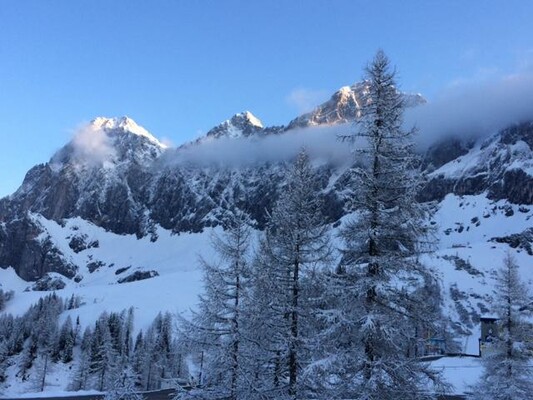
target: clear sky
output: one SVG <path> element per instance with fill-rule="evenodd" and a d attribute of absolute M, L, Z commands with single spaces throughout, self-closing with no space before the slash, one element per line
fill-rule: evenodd
<path fill-rule="evenodd" d="M 238 112 L 249 109 L 267 125 L 284 124 L 307 108 L 324 100 L 339 87 L 353 83 L 361 78 L 363 65 L 382 47 L 397 67 L 402 90 L 421 93 L 430 100 L 457 83 L 482 80 L 530 69 L 533 64 L 533 2 L 525 0 L 434 1 L 320 0 L 143 0 L 0 0 L 0 196 L 11 193 L 20 185 L 26 171 L 35 164 L 47 161 L 54 152 L 68 141 L 77 126 L 98 116 L 129 116 L 159 138 L 178 144 L 196 137 Z"/>

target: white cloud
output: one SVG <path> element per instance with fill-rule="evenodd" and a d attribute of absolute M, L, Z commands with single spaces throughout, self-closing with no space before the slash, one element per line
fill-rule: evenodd
<path fill-rule="evenodd" d="M 296 88 L 289 93 L 286 98 L 287 103 L 291 106 L 296 108 L 299 113 L 305 113 L 311 111 L 320 104 L 328 99 L 330 95 L 329 91 L 323 90 L 315 90 L 303 88 Z"/>
<path fill-rule="evenodd" d="M 248 166 L 256 163 L 286 161 L 292 159 L 303 147 L 315 159 L 339 164 L 344 163 L 352 158 L 350 144 L 340 142 L 337 137 L 341 134 L 345 134 L 354 128 L 349 124 L 324 127 L 312 127 L 293 130 L 286 133 L 258 138 L 223 138 L 209 141 L 172 151 L 167 151 L 164 157 L 165 162 L 172 164 L 183 164 L 237 166 Z"/>
<path fill-rule="evenodd" d="M 74 153 L 73 155 L 75 159 L 91 164 L 101 164 L 114 158 L 115 154 L 115 150 L 110 139 L 103 129 L 97 127 L 91 124 L 85 125 L 77 129 L 71 142 Z"/>
<path fill-rule="evenodd" d="M 435 100 L 421 106 L 406 111 L 406 126 L 416 125 L 420 131 L 420 141 L 424 147 L 446 136 L 455 136 L 473 138 L 483 135 L 490 135 L 512 124 L 533 119 L 533 73 L 521 73 L 498 78 L 487 79 L 482 81 L 456 83 Z"/>

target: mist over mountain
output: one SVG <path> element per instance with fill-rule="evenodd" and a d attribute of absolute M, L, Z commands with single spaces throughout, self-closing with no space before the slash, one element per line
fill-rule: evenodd
<path fill-rule="evenodd" d="M 468 140 L 489 136 L 511 125 L 533 120 L 533 73 L 520 73 L 488 81 L 469 83 L 458 83 L 433 100 L 417 107 L 406 110 L 406 126 L 416 126 L 419 130 L 419 144 L 422 149 L 426 149 L 434 143 L 451 137 Z"/>

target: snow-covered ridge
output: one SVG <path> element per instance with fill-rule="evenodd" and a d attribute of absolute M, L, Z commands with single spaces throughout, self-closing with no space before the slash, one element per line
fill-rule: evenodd
<path fill-rule="evenodd" d="M 262 121 L 260 120 L 254 115 L 250 112 L 249 111 L 245 111 L 245 112 L 237 114 L 235 115 L 241 117 L 248 121 L 251 124 L 258 127 L 262 128 L 264 127 Z"/>
<path fill-rule="evenodd" d="M 496 200 L 504 199 L 516 204 L 533 204 L 533 123 L 528 122 L 511 126 L 485 139 L 481 138 L 474 142 L 461 144 L 459 139 L 449 139 L 429 150 L 427 167 L 429 182 L 422 190 L 421 199 L 425 201 L 442 200 L 447 193 L 454 193 L 460 195 L 470 195 L 488 192 L 488 198 Z"/>
<path fill-rule="evenodd" d="M 209 143 L 219 139 L 234 139 L 264 137 L 276 134 L 282 134 L 304 128 L 321 126 L 326 127 L 351 123 L 359 118 L 363 101 L 368 92 L 368 82 L 362 81 L 349 86 L 343 86 L 333 94 L 329 100 L 316 106 L 313 111 L 303 114 L 292 120 L 287 125 L 273 126 L 265 126 L 262 121 L 249 111 L 244 111 L 236 114 L 211 129 L 203 136 L 191 142 L 183 144 L 179 148 L 189 148 L 195 145 Z M 402 93 L 405 103 L 405 107 L 414 107 L 427 102 L 421 94 Z"/>
<path fill-rule="evenodd" d="M 53 156 L 50 163 L 52 168 L 57 171 L 65 165 L 70 164 L 83 168 L 87 165 L 105 169 L 111 169 L 122 162 L 128 164 L 132 161 L 139 164 L 149 165 L 166 150 L 167 146 L 161 142 L 131 118 L 125 116 L 118 118 L 97 117 L 89 123 L 77 129 L 71 141 Z"/>
<path fill-rule="evenodd" d="M 466 175 L 474 176 L 478 173 L 488 173 L 488 171 L 494 171 L 495 167 L 500 167 L 505 170 L 510 170 L 520 168 L 529 175 L 533 176 L 533 152 L 524 140 L 519 140 L 511 144 L 504 144 L 499 141 L 499 134 L 482 143 L 478 142 L 468 153 L 449 162 L 431 173 L 430 176 L 437 176 L 441 175 L 446 177 L 457 178 Z M 499 161 L 500 165 L 495 165 L 495 161 Z"/>
<path fill-rule="evenodd" d="M 126 116 L 117 118 L 97 117 L 90 122 L 90 126 L 96 129 L 100 129 L 106 131 L 106 132 L 119 129 L 125 132 L 133 133 L 133 134 L 145 137 L 155 144 L 163 148 L 167 148 L 167 145 L 163 144 L 143 127 L 139 125 L 132 119 Z"/>

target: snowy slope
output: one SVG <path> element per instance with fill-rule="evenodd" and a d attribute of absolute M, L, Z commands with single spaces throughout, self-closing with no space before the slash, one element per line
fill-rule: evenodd
<path fill-rule="evenodd" d="M 209 230 L 202 233 L 174 235 L 160 228 L 157 229 L 158 240 L 152 243 L 149 237 L 139 239 L 134 235 L 115 235 L 79 218 L 66 221 L 64 227 L 55 222 L 36 216 L 40 224 L 44 226 L 46 232 L 69 260 L 81 269 L 77 276 L 80 281 L 65 279 L 66 287 L 56 293 L 62 297 L 67 298 L 73 294 L 81 296 L 84 305 L 78 309 L 69 311 L 74 318 L 79 315 L 83 326 L 92 324 L 103 311 L 120 311 L 134 306 L 136 316 L 135 325 L 136 329 L 145 329 L 159 311 L 169 311 L 173 313 L 187 312 L 195 304 L 199 293 L 201 276 L 198 266 L 198 256 L 211 257 L 210 236 Z M 16 294 L 14 299 L 8 303 L 5 312 L 21 315 L 46 292 L 25 291 L 32 283 L 24 281 L 15 274 L 12 268 L 0 269 L 1 287 L 5 290 L 14 290 Z M 80 236 L 87 235 L 91 242 L 98 241 L 98 247 L 86 249 L 77 253 L 68 246 L 74 235 Z M 156 271 L 158 276 L 144 280 L 118 284 L 119 279 L 134 273 L 136 271 Z M 91 273 L 88 267 L 92 263 L 101 263 L 100 267 Z M 121 269 L 129 268 L 121 273 Z"/>
<path fill-rule="evenodd" d="M 438 209 L 432 219 L 438 228 L 438 250 L 432 256 L 427 256 L 426 263 L 436 268 L 441 279 L 444 298 L 444 310 L 456 324 L 458 333 L 462 331 L 462 352 L 469 354 L 478 354 L 479 316 L 493 312 L 491 307 L 494 295 L 492 278 L 495 270 L 501 267 L 504 256 L 509 252 L 515 257 L 520 267 L 522 278 L 533 286 L 532 256 L 523 248 L 512 249 L 507 243 L 500 243 L 494 239 L 521 233 L 533 225 L 533 208 L 511 204 L 503 200 L 492 201 L 483 194 L 475 196 L 463 196 L 449 195 L 439 204 Z"/>
<path fill-rule="evenodd" d="M 158 313 L 169 312 L 173 315 L 187 315 L 197 304 L 198 296 L 202 290 L 198 257 L 202 256 L 207 260 L 213 260 L 214 256 L 210 244 L 212 234 L 220 233 L 220 228 L 207 229 L 201 233 L 191 234 L 183 233 L 178 235 L 158 227 L 155 232 L 158 240 L 152 241 L 150 237 L 138 238 L 134 235 L 116 235 L 79 218 L 65 220 L 62 225 L 33 214 L 35 221 L 44 228 L 42 236 L 49 237 L 69 261 L 78 266 L 79 270 L 76 280 L 62 279 L 66 284 L 65 288 L 54 292 L 66 300 L 73 295 L 81 297 L 82 305 L 78 308 L 62 312 L 60 319 L 61 324 L 69 315 L 74 322 L 79 317 L 82 332 L 86 327 L 92 327 L 102 312 L 118 312 L 134 307 L 134 328 L 133 337 L 141 330 L 146 331 Z M 16 291 L 15 297 L 8 302 L 4 312 L 20 316 L 33 304 L 50 292 L 28 291 L 32 284 L 19 278 L 12 268 L 0 269 L 0 289 Z M 42 396 L 34 379 L 24 380 L 19 375 L 18 355 L 6 372 L 10 378 L 1 387 L 4 397 L 38 397 Z M 68 364 L 59 363 L 53 365 L 46 379 L 46 396 L 69 396 L 68 388 L 76 367 L 76 361 Z M 134 282 L 118 283 L 120 279 L 137 271 L 156 271 L 158 276 Z M 70 245 L 75 237 L 85 239 L 87 243 L 97 243 L 96 247 L 72 249 Z M 101 266 L 91 273 L 88 266 L 92 264 Z M 95 394 L 95 391 L 84 391 L 79 394 Z M 49 273 L 56 278 L 62 276 L 55 273 Z"/>
<path fill-rule="evenodd" d="M 125 132 L 129 132 L 147 138 L 151 142 L 159 147 L 164 148 L 168 147 L 162 143 L 144 128 L 136 123 L 134 120 L 125 116 L 120 118 L 116 118 L 98 117 L 92 120 L 90 125 L 97 129 L 101 129 L 107 131 L 121 130 Z"/>

